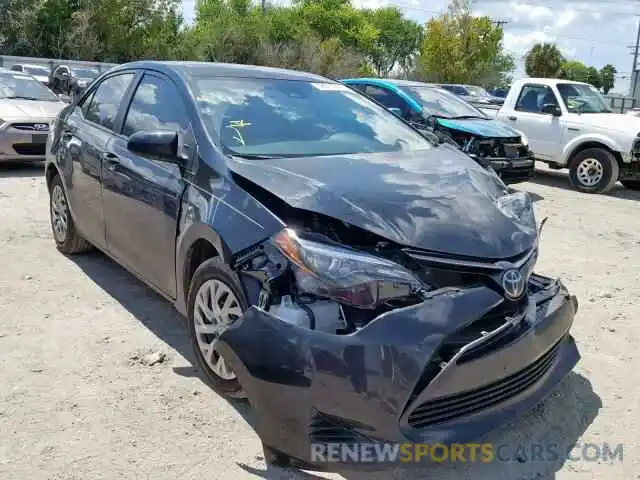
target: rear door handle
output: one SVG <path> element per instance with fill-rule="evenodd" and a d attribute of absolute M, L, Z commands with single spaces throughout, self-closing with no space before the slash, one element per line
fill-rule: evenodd
<path fill-rule="evenodd" d="M 508 116 L 508 118 L 507 116 L 508 120 L 512 121 L 516 121 L 517 119 L 517 117 L 515 116 Z"/>
<path fill-rule="evenodd" d="M 108 152 L 102 154 L 102 159 L 104 163 L 106 168 L 112 171 L 116 170 L 116 169 L 120 163 L 118 156 L 112 153 Z"/>

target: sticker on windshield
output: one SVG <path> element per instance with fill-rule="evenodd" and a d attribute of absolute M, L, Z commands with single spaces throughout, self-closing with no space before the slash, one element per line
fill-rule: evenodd
<path fill-rule="evenodd" d="M 319 90 L 326 91 L 350 91 L 350 89 L 344 85 L 343 85 L 339 83 L 311 83 L 311 85 L 315 88 Z"/>
<path fill-rule="evenodd" d="M 243 136 L 241 132 L 241 129 L 248 126 L 252 124 L 243 120 L 231 120 L 227 126 L 227 128 L 230 128 L 234 130 L 234 137 L 233 135 L 234 140 L 238 141 L 241 145 L 245 146 L 245 141 Z"/>

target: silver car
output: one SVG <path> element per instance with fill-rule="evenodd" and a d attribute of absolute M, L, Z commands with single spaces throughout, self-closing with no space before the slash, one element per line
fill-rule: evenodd
<path fill-rule="evenodd" d="M 44 160 L 46 142 L 50 124 L 66 104 L 57 96 L 32 76 L 19 72 L 0 69 L 0 161 L 11 160 Z"/>

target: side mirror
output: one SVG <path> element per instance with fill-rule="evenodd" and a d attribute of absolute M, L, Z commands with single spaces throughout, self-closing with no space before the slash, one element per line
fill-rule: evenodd
<path fill-rule="evenodd" d="M 542 107 L 542 113 L 549 114 L 554 115 L 552 116 L 558 117 L 562 115 L 562 113 L 558 105 L 554 104 L 544 104 Z"/>
<path fill-rule="evenodd" d="M 402 111 L 400 108 L 394 107 L 389 107 L 388 110 L 395 115 L 399 117 L 403 116 L 402 115 Z"/>
<path fill-rule="evenodd" d="M 178 156 L 179 134 L 174 131 L 141 131 L 133 134 L 128 141 L 127 148 L 132 152 L 144 156 L 153 157 L 166 162 L 178 164 L 182 164 L 182 160 Z"/>

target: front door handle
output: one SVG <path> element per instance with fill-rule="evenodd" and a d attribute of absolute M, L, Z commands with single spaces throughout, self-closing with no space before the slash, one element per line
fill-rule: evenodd
<path fill-rule="evenodd" d="M 517 117 L 515 116 L 508 116 L 508 118 L 507 116 L 508 120 L 512 121 L 516 121 L 517 119 Z"/>

